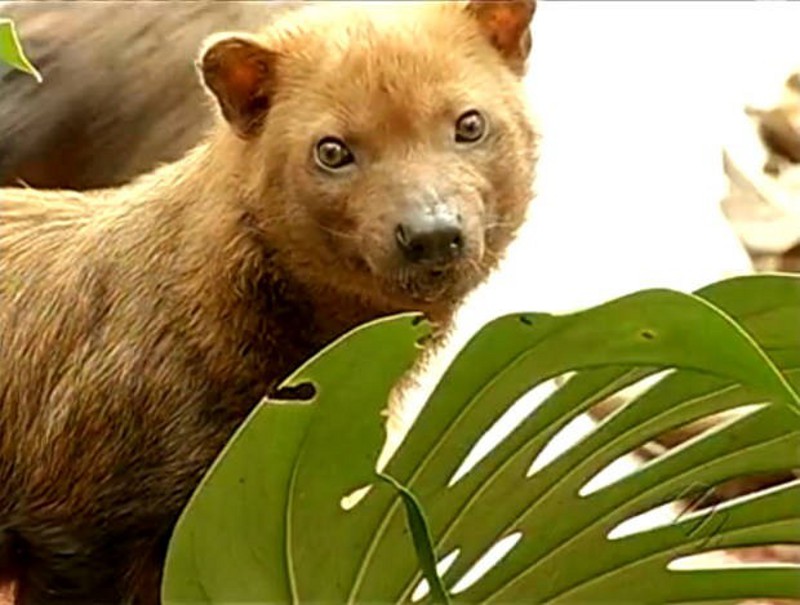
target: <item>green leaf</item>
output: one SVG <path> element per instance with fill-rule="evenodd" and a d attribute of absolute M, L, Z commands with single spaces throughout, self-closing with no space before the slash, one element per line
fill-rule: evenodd
<path fill-rule="evenodd" d="M 719 507 L 681 516 L 668 525 L 617 538 L 611 532 L 639 514 L 736 477 L 800 468 L 800 343 L 796 328 L 800 314 L 800 278 L 776 275 L 741 278 L 715 284 L 692 295 L 663 290 L 643 291 L 573 315 L 510 315 L 491 322 L 473 337 L 449 368 L 384 473 L 402 486 L 404 497 L 375 477 L 375 463 L 381 444 L 380 415 L 392 386 L 412 364 L 424 326 L 403 315 L 357 329 L 314 358 L 286 382 L 290 386 L 312 381 L 318 393 L 307 405 L 262 403 L 231 442 L 187 508 L 174 536 L 166 566 L 165 603 L 296 602 L 407 602 L 424 575 L 434 582 L 429 601 L 450 592 L 458 602 L 727 602 L 745 598 L 798 598 L 797 569 L 779 566 L 708 571 L 670 569 L 673 559 L 714 549 L 776 543 L 800 543 L 800 482 L 796 481 Z M 610 485 L 590 490 L 593 478 L 614 461 L 661 434 L 698 419 L 750 405 L 746 413 L 648 463 Z M 573 419 L 628 385 L 657 374 L 664 376 L 565 452 L 532 473 L 531 466 L 551 440 Z M 570 377 L 457 481 L 454 476 L 482 436 L 530 390 L 564 374 Z M 501 560 L 470 586 L 457 586 L 495 543 L 512 535 L 521 537 Z M 356 489 L 373 484 L 354 509 L 343 510 L 341 499 Z M 453 556 L 451 567 L 432 576 L 432 562 Z M 252 477 L 251 491 L 236 490 L 234 477 Z M 242 586 L 259 586 L 244 596 Z M 409 530 L 409 513 L 417 519 Z"/>
<path fill-rule="evenodd" d="M 9 19 L 5 18 L 0 18 L 0 63 L 5 63 L 16 69 L 32 75 L 39 82 L 43 81 L 41 75 L 38 71 L 28 59 L 24 52 L 13 22 Z"/>
<path fill-rule="evenodd" d="M 429 327 L 414 316 L 407 315 L 366 325 L 329 347 L 292 375 L 282 386 L 289 387 L 312 383 L 317 391 L 314 401 L 302 404 L 265 401 L 254 411 L 227 446 L 194 495 L 176 527 L 166 563 L 163 596 L 164 603 L 269 603 L 318 600 L 314 595 L 351 580 L 359 561 L 355 556 L 341 556 L 343 552 L 353 552 L 369 538 L 370 522 L 341 508 L 340 500 L 355 489 L 375 480 L 375 464 L 383 438 L 382 415 L 391 390 L 398 377 L 409 368 L 420 351 L 416 341 L 428 335 Z M 379 484 L 373 490 L 387 503 L 397 499 L 392 488 Z M 313 566 L 318 564 L 325 572 L 319 575 Z"/>
<path fill-rule="evenodd" d="M 424 514 L 418 501 L 411 492 L 388 475 L 380 474 L 380 478 L 386 481 L 396 489 L 400 495 L 406 508 L 408 523 L 415 545 L 417 557 L 420 562 L 425 578 L 431 588 L 433 599 L 438 603 L 449 603 L 450 599 L 436 569 L 437 563 L 433 553 L 433 548 L 430 534 Z"/>

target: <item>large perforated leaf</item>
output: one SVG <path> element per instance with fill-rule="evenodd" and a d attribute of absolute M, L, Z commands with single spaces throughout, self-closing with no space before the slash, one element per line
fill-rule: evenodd
<path fill-rule="evenodd" d="M 754 276 L 715 284 L 693 296 L 665 290 L 645 291 L 572 315 L 508 315 L 489 324 L 476 335 L 453 362 L 385 472 L 412 493 L 425 515 L 426 531 L 436 560 L 456 552 L 441 580 L 449 591 L 497 541 L 514 535 L 515 546 L 480 579 L 454 596 L 455 600 L 474 602 L 725 602 L 743 597 L 799 597 L 796 567 L 748 568 L 711 571 L 678 571 L 667 567 L 676 558 L 712 549 L 775 543 L 800 543 L 800 484 L 795 482 L 643 532 L 610 540 L 609 533 L 624 521 L 703 486 L 710 487 L 734 477 L 800 467 L 800 345 L 797 328 L 800 311 L 800 280 L 787 276 Z M 164 590 L 166 603 L 299 602 L 407 602 L 423 575 L 408 523 L 408 501 L 373 474 L 381 439 L 380 416 L 391 386 L 412 363 L 424 327 L 405 315 L 361 328 L 323 352 L 287 381 L 287 386 L 313 382 L 318 394 L 311 404 L 262 403 L 229 445 L 186 510 L 171 544 Z M 613 461 L 662 433 L 702 417 L 751 404 L 750 413 L 676 449 L 606 487 L 587 493 L 584 486 Z M 545 446 L 573 419 L 603 399 L 638 380 L 669 369 L 669 374 L 567 451 L 532 474 L 528 470 Z M 453 483 L 453 477 L 478 440 L 530 389 L 565 374 L 570 378 L 468 472 Z M 342 497 L 369 483 L 373 488 L 352 511 L 340 507 Z"/>

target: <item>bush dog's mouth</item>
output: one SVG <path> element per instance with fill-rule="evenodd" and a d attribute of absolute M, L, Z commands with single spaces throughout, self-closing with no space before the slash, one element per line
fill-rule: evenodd
<path fill-rule="evenodd" d="M 473 288 L 483 277 L 473 263 L 461 262 L 444 267 L 418 268 L 411 270 L 400 271 L 392 278 L 392 285 L 403 295 L 410 298 L 414 303 L 430 304 L 448 301 L 456 298 L 460 298 Z"/>

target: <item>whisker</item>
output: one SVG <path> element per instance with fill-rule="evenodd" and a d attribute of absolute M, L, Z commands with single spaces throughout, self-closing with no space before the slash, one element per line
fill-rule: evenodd
<path fill-rule="evenodd" d="M 490 230 L 500 228 L 512 228 L 516 226 L 516 223 L 511 221 L 496 221 L 498 222 L 493 222 L 486 225 L 483 229 Z"/>
<path fill-rule="evenodd" d="M 317 226 L 323 231 L 332 235 L 346 239 L 354 240 L 358 239 L 357 235 L 330 228 L 316 221 L 315 222 L 316 226 Z"/>

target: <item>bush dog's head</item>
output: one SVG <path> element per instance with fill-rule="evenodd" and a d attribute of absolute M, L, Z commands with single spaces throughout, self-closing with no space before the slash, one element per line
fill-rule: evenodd
<path fill-rule="evenodd" d="M 224 33 L 209 40 L 198 63 L 204 82 L 217 101 L 227 124 L 226 149 L 233 149 L 235 170 L 251 222 L 274 244 L 279 263 L 311 284 L 342 288 L 393 309 L 435 310 L 450 308 L 488 274 L 522 222 L 531 192 L 535 139 L 523 99 L 521 82 L 530 46 L 530 24 L 536 0 L 485 0 L 468 2 L 329 2 L 294 12 L 257 37 Z"/>

